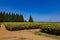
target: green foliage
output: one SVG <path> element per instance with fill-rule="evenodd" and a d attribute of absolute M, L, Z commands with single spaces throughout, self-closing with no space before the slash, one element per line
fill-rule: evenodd
<path fill-rule="evenodd" d="M 60 35 L 60 26 L 56 25 L 42 25 L 41 30 L 41 32 L 43 32 L 56 35 Z"/>
<path fill-rule="evenodd" d="M 41 32 L 50 33 L 48 34 L 60 35 L 60 23 L 39 23 L 35 22 L 37 23 L 31 22 L 25 22 L 21 23 L 23 22 L 19 23 L 21 22 L 16 23 L 18 22 L 13 23 L 9 22 L 11 23 L 3 23 L 6 25 L 6 29 L 9 30 L 14 31 L 18 30 L 31 29 L 40 29 Z"/>
<path fill-rule="evenodd" d="M 1 11 L 0 14 L 0 22 L 28 22 L 25 20 L 24 19 L 23 15 L 19 14 L 21 15 L 13 13 L 8 12 L 10 13 L 4 12 Z M 29 20 L 29 22 L 33 22 L 33 19 L 30 15 Z"/>
<path fill-rule="evenodd" d="M 33 22 L 33 19 L 31 15 L 29 18 L 29 22 Z"/>
<path fill-rule="evenodd" d="M 7 30 L 14 31 L 27 29 L 35 29 L 39 28 L 39 26 L 35 24 L 23 24 L 17 25 L 13 25 L 7 24 L 9 25 L 5 25 Z"/>
<path fill-rule="evenodd" d="M 20 22 L 24 22 L 24 18 L 23 15 L 20 14 L 20 19 L 19 17 L 20 21 Z"/>
<path fill-rule="evenodd" d="M 9 13 L 3 12 L 1 10 L 0 15 L 0 22 L 24 22 L 24 18 L 23 15 L 21 15 L 13 13 Z"/>
<path fill-rule="evenodd" d="M 0 13 L 0 22 L 3 22 L 3 18 L 4 19 L 2 11 Z"/>

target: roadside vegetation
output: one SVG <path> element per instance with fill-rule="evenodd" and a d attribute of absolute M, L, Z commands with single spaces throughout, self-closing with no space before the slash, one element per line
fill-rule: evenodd
<path fill-rule="evenodd" d="M 60 40 L 60 36 L 58 36 L 51 34 L 40 32 L 35 32 L 34 34 L 39 36 L 43 36 L 53 38 L 59 40 Z"/>

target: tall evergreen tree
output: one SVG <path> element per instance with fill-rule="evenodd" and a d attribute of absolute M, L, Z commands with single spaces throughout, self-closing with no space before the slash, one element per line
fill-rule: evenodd
<path fill-rule="evenodd" d="M 31 15 L 29 18 L 29 22 L 33 22 L 33 19 Z"/>
<path fill-rule="evenodd" d="M 3 22 L 3 14 L 1 10 L 0 15 L 0 22 Z"/>
<path fill-rule="evenodd" d="M 10 11 L 8 14 L 8 22 L 11 22 L 12 19 Z"/>
<path fill-rule="evenodd" d="M 9 14 L 7 12 L 5 15 L 5 22 L 9 22 Z"/>
<path fill-rule="evenodd" d="M 15 22 L 15 14 L 13 12 L 11 16 L 11 21 L 14 22 Z"/>
<path fill-rule="evenodd" d="M 2 12 L 1 10 L 0 15 L 0 22 L 24 22 L 24 19 L 23 15 L 19 14 L 21 15 L 17 14 L 11 13 Z"/>
<path fill-rule="evenodd" d="M 24 22 L 24 18 L 23 15 L 20 14 L 20 19 L 19 17 L 20 22 Z"/>
<path fill-rule="evenodd" d="M 6 15 L 4 10 L 3 15 L 3 22 L 5 22 L 5 17 L 6 19 L 5 15 Z"/>
<path fill-rule="evenodd" d="M 16 22 L 17 22 L 21 21 L 19 19 L 19 15 L 17 13 L 15 17 L 16 17 Z"/>

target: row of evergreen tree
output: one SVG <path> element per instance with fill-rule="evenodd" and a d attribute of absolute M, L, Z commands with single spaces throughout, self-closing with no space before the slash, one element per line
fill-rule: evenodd
<path fill-rule="evenodd" d="M 26 19 L 25 21 L 23 15 L 19 14 L 11 13 L 2 12 L 1 10 L 0 15 L 0 22 L 27 22 Z M 33 21 L 33 20 L 32 16 L 30 16 L 28 22 L 34 22 Z"/>

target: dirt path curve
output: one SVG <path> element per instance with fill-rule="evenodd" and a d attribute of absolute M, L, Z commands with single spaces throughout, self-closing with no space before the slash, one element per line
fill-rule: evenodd
<path fill-rule="evenodd" d="M 47 37 L 35 35 L 34 33 L 35 31 L 39 31 L 39 29 L 26 30 L 16 31 L 11 31 L 13 32 L 9 31 L 6 30 L 4 25 L 2 23 L 0 30 L 0 40 L 55 40 L 55 39 Z"/>

